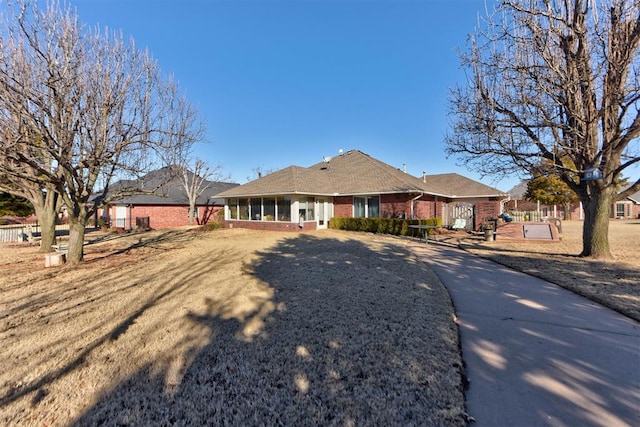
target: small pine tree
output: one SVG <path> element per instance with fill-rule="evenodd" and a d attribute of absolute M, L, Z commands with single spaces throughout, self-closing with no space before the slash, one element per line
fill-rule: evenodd
<path fill-rule="evenodd" d="M 556 176 L 551 175 L 547 176 L 539 176 L 528 182 L 527 189 L 524 197 L 529 200 L 538 201 L 543 204 L 548 205 L 560 205 L 564 206 L 565 216 L 565 220 L 570 219 L 571 208 L 571 204 L 579 200 L 577 195 L 566 183 Z"/>
<path fill-rule="evenodd" d="M 0 216 L 16 216 L 23 217 L 28 216 L 33 214 L 34 212 L 32 205 L 25 199 L 5 192 L 0 192 Z"/>

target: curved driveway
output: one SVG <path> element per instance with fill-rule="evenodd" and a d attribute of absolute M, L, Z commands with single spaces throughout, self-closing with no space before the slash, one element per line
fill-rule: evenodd
<path fill-rule="evenodd" d="M 432 267 L 450 292 L 456 309 L 469 388 L 466 392 L 468 414 L 477 421 L 472 426 L 640 426 L 640 324 L 632 320 L 546 281 L 518 272 L 452 247 L 431 243 L 413 247 L 421 259 Z"/>

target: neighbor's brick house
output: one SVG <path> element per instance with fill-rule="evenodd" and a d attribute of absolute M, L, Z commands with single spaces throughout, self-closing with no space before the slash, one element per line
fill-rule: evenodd
<path fill-rule="evenodd" d="M 170 166 L 151 172 L 138 180 L 117 182 L 112 187 L 112 194 L 122 191 L 134 193 L 130 196 L 121 197 L 110 201 L 101 208 L 99 218 L 112 227 L 128 230 L 133 229 L 143 224 L 153 229 L 172 228 L 188 225 L 188 212 L 189 204 L 187 195 L 180 179 L 180 174 L 172 173 Z M 202 187 L 207 187 L 196 200 L 197 215 L 196 220 L 198 224 L 205 224 L 218 218 L 218 214 L 224 207 L 224 200 L 213 197 L 218 193 L 239 185 L 234 183 L 215 182 L 205 181 Z"/>
<path fill-rule="evenodd" d="M 486 218 L 496 218 L 502 212 L 501 204 L 508 196 L 496 189 L 454 173 L 415 177 L 357 150 L 352 150 L 306 168 L 291 166 L 242 185 L 223 191 L 215 196 L 224 199 L 225 209 L 225 221 L 227 226 L 266 230 L 306 230 L 326 228 L 331 217 L 389 217 L 423 219 L 438 217 L 442 219 L 444 225 L 450 225 L 458 218 L 465 218 L 469 229 L 477 229 Z"/>

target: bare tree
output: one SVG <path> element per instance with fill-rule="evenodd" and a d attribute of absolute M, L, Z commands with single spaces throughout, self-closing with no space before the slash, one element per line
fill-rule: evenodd
<path fill-rule="evenodd" d="M 259 167 L 252 168 L 252 170 L 253 176 L 247 176 L 247 181 L 255 180 L 271 174 L 279 170 L 279 169 L 275 167 L 263 169 L 262 167 L 258 166 Z"/>
<path fill-rule="evenodd" d="M 462 64 L 469 70 L 468 86 L 452 90 L 450 102 L 454 128 L 446 138 L 447 152 L 460 158 L 465 164 L 487 175 L 534 173 L 543 161 L 550 162 L 554 171 L 579 197 L 585 209 L 582 256 L 611 257 L 608 236 L 608 218 L 612 202 L 640 190 L 640 179 L 620 194 L 616 190 L 625 170 L 640 162 L 640 59 L 640 6 L 636 0 L 502 0 L 483 26 L 472 37 L 470 51 L 461 55 Z"/>
<path fill-rule="evenodd" d="M 39 171 L 41 169 L 53 170 L 57 164 L 56 160 L 45 150 L 41 149 L 43 143 L 40 135 L 20 124 L 21 117 L 15 114 L 14 110 L 5 109 L 0 111 L 0 144 L 6 150 L 22 137 L 17 134 L 28 135 L 35 143 L 29 148 L 30 156 L 38 161 L 39 168 L 34 168 L 28 164 L 17 163 L 8 155 L 0 159 L 0 189 L 9 193 L 26 198 L 33 205 L 40 227 L 40 252 L 51 252 L 56 242 L 56 224 L 58 213 L 62 204 L 62 200 L 55 188 L 52 184 L 43 180 Z"/>
<path fill-rule="evenodd" d="M 137 177 L 161 165 L 165 152 L 177 150 L 171 144 L 188 144 L 195 139 L 178 133 L 192 131 L 190 124 L 198 121 L 197 112 L 179 93 L 175 82 L 162 76 L 155 62 L 146 51 L 138 50 L 133 42 L 126 43 L 118 33 L 86 29 L 80 24 L 74 12 L 55 1 L 48 2 L 46 10 L 38 10 L 36 2 L 22 0 L 3 17 L 7 28 L 0 38 L 0 125 L 5 136 L 0 140 L 6 159 L 0 163 L 1 171 L 17 184 L 34 182 L 57 193 L 67 209 L 70 228 L 68 260 L 76 263 L 83 259 L 83 243 L 86 224 L 96 208 L 93 200 L 107 194 L 113 178 Z M 118 194 L 109 193 L 114 199 Z"/>
<path fill-rule="evenodd" d="M 56 226 L 57 214 L 61 207 L 61 199 L 51 184 L 47 188 L 36 182 L 23 180 L 16 184 L 12 183 L 11 179 L 6 176 L 0 176 L 0 190 L 4 191 L 11 194 L 23 197 L 29 201 L 33 207 L 39 223 L 41 239 L 40 242 L 40 252 L 51 252 L 56 242 Z"/>
<path fill-rule="evenodd" d="M 188 219 L 189 225 L 194 225 L 197 217 L 197 200 L 211 185 L 213 180 L 218 181 L 222 180 L 222 166 L 217 166 L 213 167 L 207 164 L 204 160 L 196 158 L 192 161 L 192 165 L 185 163 L 180 168 L 180 181 L 184 188 L 189 202 Z"/>

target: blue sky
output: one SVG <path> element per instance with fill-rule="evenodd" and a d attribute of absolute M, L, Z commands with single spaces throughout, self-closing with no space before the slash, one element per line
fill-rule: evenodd
<path fill-rule="evenodd" d="M 208 127 L 206 144 L 199 144 L 195 154 L 213 165 L 221 165 L 234 182 L 243 183 L 254 177 L 254 169 L 270 170 L 283 168 L 293 164 L 307 167 L 343 150 L 358 149 L 399 169 L 405 164 L 407 171 L 414 175 L 456 172 L 506 191 L 519 182 L 518 178 L 497 181 L 457 166 L 455 158 L 446 159 L 443 141 L 448 126 L 447 101 L 449 88 L 464 81 L 456 50 L 465 47 L 467 34 L 472 33 L 485 9 L 485 0 L 360 1 L 356 0 L 293 1 L 135 0 L 70 0 L 83 23 L 122 30 L 125 36 L 134 38 L 138 46 L 147 47 L 166 73 L 173 73 L 191 100 L 198 105 Z"/>

